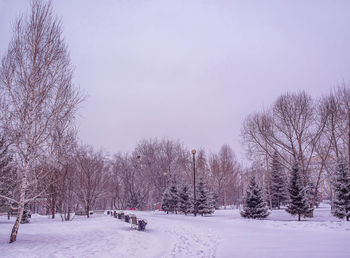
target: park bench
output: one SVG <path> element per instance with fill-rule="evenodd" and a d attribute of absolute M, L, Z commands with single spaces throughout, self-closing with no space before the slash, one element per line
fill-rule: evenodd
<path fill-rule="evenodd" d="M 115 212 L 116 211 L 108 210 L 107 209 L 106 214 L 109 215 L 113 216 Z"/>
<path fill-rule="evenodd" d="M 144 219 L 137 219 L 137 217 L 133 214 L 131 214 L 130 217 L 131 227 L 134 229 L 136 229 L 140 231 L 145 231 L 146 225 L 147 225 L 147 221 Z"/>
<path fill-rule="evenodd" d="M 86 216 L 87 214 L 87 212 L 85 211 L 76 211 L 75 214 L 77 216 Z M 95 213 L 93 211 L 89 211 L 89 215 L 93 215 Z"/>
<path fill-rule="evenodd" d="M 147 223 L 148 222 L 144 219 L 140 219 L 139 221 L 138 219 L 138 228 L 136 228 L 140 231 L 145 231 Z"/>
<path fill-rule="evenodd" d="M 147 223 L 148 223 L 147 220 L 143 219 L 137 219 L 136 215 L 134 214 L 124 214 L 124 212 L 118 212 L 114 211 L 113 213 L 114 217 L 115 217 L 127 223 L 130 223 L 132 229 L 136 229 L 139 231 L 145 231 Z"/>
<path fill-rule="evenodd" d="M 130 215 L 131 223 L 131 227 L 134 229 L 138 228 L 137 227 L 137 217 L 133 214 Z"/>
<path fill-rule="evenodd" d="M 86 217 L 87 213 L 86 211 L 76 211 L 75 214 L 77 216 L 84 216 L 85 215 Z"/>

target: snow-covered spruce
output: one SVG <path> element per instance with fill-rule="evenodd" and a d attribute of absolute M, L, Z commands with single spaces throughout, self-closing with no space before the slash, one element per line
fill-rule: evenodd
<path fill-rule="evenodd" d="M 258 185 L 255 179 L 255 177 L 251 177 L 250 181 L 245 194 L 243 210 L 241 212 L 241 216 L 245 218 L 249 218 L 258 219 L 265 218 L 270 214 L 268 210 L 268 208 L 265 201 L 264 200 L 263 192 L 262 188 Z"/>
<path fill-rule="evenodd" d="M 179 209 L 179 197 L 176 183 L 172 181 L 168 188 L 166 188 L 163 194 L 162 204 L 162 208 L 165 212 L 170 213 L 168 212 L 173 212 L 177 213 L 177 212 Z"/>
<path fill-rule="evenodd" d="M 280 209 L 281 204 L 286 202 L 287 198 L 288 198 L 287 193 L 287 187 L 286 178 L 279 160 L 277 152 L 275 152 L 273 156 L 271 167 L 271 187 L 270 191 L 272 202 L 272 207 Z"/>
<path fill-rule="evenodd" d="M 292 168 L 290 180 L 288 189 L 289 195 L 289 203 L 288 203 L 286 211 L 292 215 L 298 215 L 298 221 L 300 221 L 301 216 L 306 216 L 310 213 L 311 209 L 308 201 L 306 188 L 304 186 L 301 173 L 299 168 L 299 164 L 296 162 L 293 166 Z"/>
<path fill-rule="evenodd" d="M 203 216 L 203 215 L 212 214 L 215 210 L 215 204 L 214 193 L 210 192 L 203 178 L 200 178 L 199 183 L 197 187 L 197 191 L 196 206 L 197 213 Z"/>
<path fill-rule="evenodd" d="M 163 193 L 162 200 L 162 207 L 161 205 L 162 210 L 166 212 L 168 214 L 170 210 L 170 193 L 168 188 L 166 188 Z"/>
<path fill-rule="evenodd" d="M 189 186 L 185 184 L 184 184 L 180 187 L 179 198 L 179 210 L 186 215 L 192 211 L 193 209 L 193 203 L 191 199 L 190 190 Z"/>
<path fill-rule="evenodd" d="M 340 159 L 338 162 L 336 171 L 333 185 L 334 189 L 334 194 L 335 196 L 332 207 L 332 214 L 337 217 L 341 219 L 346 218 L 347 221 L 349 221 L 350 215 L 350 176 L 349 165 L 345 159 Z"/>

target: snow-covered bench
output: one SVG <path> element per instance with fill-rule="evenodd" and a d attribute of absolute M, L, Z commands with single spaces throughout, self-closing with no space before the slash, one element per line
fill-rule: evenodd
<path fill-rule="evenodd" d="M 124 216 L 125 216 L 123 212 L 119 212 L 121 213 L 117 213 L 118 219 L 123 220 L 124 220 Z"/>
<path fill-rule="evenodd" d="M 144 219 L 140 219 L 139 221 L 138 219 L 138 228 L 136 228 L 140 231 L 145 231 L 147 223 L 148 222 Z"/>
<path fill-rule="evenodd" d="M 131 222 L 130 220 L 131 226 L 134 230 L 135 229 L 137 228 L 137 219 L 136 215 L 132 214 L 130 216 Z"/>
<path fill-rule="evenodd" d="M 86 216 L 87 214 L 87 212 L 85 211 L 76 211 L 75 214 L 77 216 Z M 93 215 L 95 213 L 93 211 L 89 211 L 89 215 Z"/>
<path fill-rule="evenodd" d="M 131 227 L 134 229 L 136 229 L 140 231 L 144 231 L 146 227 L 147 223 L 148 222 L 144 219 L 137 219 L 136 215 L 132 214 L 130 215 L 130 219 Z"/>
<path fill-rule="evenodd" d="M 124 212 L 118 212 L 114 211 L 113 213 L 114 217 L 119 219 L 123 221 L 131 224 L 131 228 L 134 229 L 136 229 L 140 231 L 144 231 L 148 222 L 144 219 L 137 219 L 136 215 L 134 214 L 124 214 Z"/>

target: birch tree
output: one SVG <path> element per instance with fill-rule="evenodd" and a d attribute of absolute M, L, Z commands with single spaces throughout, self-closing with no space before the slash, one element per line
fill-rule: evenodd
<path fill-rule="evenodd" d="M 43 193 L 26 194 L 33 184 L 40 184 L 40 177 L 33 176 L 33 169 L 37 164 L 39 157 L 48 152 L 49 140 L 58 121 L 64 121 L 66 125 L 72 124 L 78 104 L 81 100 L 80 94 L 74 87 L 72 82 L 73 70 L 65 42 L 62 36 L 62 23 L 53 13 L 50 2 L 32 1 L 29 14 L 22 16 L 13 24 L 13 35 L 6 52 L 1 61 L 0 74 L 0 96 L 1 118 L 3 130 L 9 136 L 17 164 L 19 176 L 19 195 L 16 199 L 6 196 L 0 196 L 18 205 L 18 214 L 10 236 L 10 243 L 16 241 L 17 235 L 25 204 L 38 197 Z"/>

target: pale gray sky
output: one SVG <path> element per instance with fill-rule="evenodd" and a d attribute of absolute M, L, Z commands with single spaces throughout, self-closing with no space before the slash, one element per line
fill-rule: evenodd
<path fill-rule="evenodd" d="M 166 137 L 179 139 L 190 148 L 203 147 L 210 151 L 217 151 L 222 144 L 229 143 L 235 150 L 239 157 L 243 157 L 239 134 L 242 122 L 246 115 L 272 103 L 281 93 L 303 89 L 316 96 L 325 94 L 340 81 L 350 81 L 350 1 L 232 1 L 208 0 L 204 1 L 178 0 L 168 1 L 164 0 L 64 1 L 53 1 L 55 12 L 63 19 L 64 35 L 69 46 L 72 61 L 76 68 L 75 81 L 89 96 L 81 108 L 79 121 L 80 137 L 83 141 L 111 152 L 130 151 L 142 137 Z M 0 0 L 0 55 L 6 50 L 10 35 L 10 25 L 18 15 L 28 9 L 29 1 L 21 0 Z"/>

